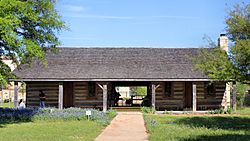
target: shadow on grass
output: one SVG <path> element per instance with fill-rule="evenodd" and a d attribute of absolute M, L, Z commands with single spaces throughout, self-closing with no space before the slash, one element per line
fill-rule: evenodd
<path fill-rule="evenodd" d="M 31 108 L 20 109 L 16 108 L 0 108 L 0 128 L 4 128 L 7 124 L 15 124 L 27 122 L 31 122 L 32 120 L 33 115 L 37 112 L 37 109 Z"/>
<path fill-rule="evenodd" d="M 24 120 L 17 121 L 5 120 L 1 120 L 0 123 L 0 128 L 5 128 L 7 124 L 16 124 L 25 123 L 32 122 L 32 120 L 28 120 L 22 121 Z"/>
<path fill-rule="evenodd" d="M 207 135 L 197 136 L 196 138 L 192 139 L 180 139 L 180 141 L 249 141 L 250 139 L 250 134 L 245 135 L 231 134 L 226 134 L 222 135 L 218 135 L 212 136 Z"/>
<path fill-rule="evenodd" d="M 217 116 L 219 117 L 190 117 L 178 119 L 176 122 L 180 124 L 188 125 L 192 127 L 204 127 L 210 129 L 210 128 L 217 129 L 235 130 L 242 130 L 249 131 L 250 129 L 250 118 L 248 117 L 221 117 Z M 250 138 L 249 139 L 250 141 Z"/>

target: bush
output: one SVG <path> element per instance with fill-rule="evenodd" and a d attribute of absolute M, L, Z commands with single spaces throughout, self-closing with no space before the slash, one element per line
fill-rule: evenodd
<path fill-rule="evenodd" d="M 117 112 L 114 110 L 110 110 L 105 113 L 110 117 L 113 118 L 117 115 Z"/>
<path fill-rule="evenodd" d="M 141 107 L 141 109 L 142 113 L 155 114 L 156 110 L 152 107 Z"/>
<path fill-rule="evenodd" d="M 62 110 L 54 108 L 33 109 L 29 108 L 24 109 L 10 108 L 0 108 L 0 120 L 3 121 L 13 122 L 20 121 L 42 120 L 86 120 L 87 118 L 86 111 L 91 111 L 91 116 L 90 114 L 89 120 L 95 121 L 103 125 L 105 125 L 109 124 L 112 119 L 116 116 L 116 112 L 112 110 L 105 113 L 104 112 L 93 109 L 70 108 L 64 109 Z"/>
<path fill-rule="evenodd" d="M 23 109 L 11 108 L 0 108 L 0 121 L 4 122 L 8 121 L 12 122 L 19 121 L 28 121 L 32 120 L 32 118 L 38 111 L 38 109 L 28 108 Z"/>
<path fill-rule="evenodd" d="M 84 120 L 82 119 L 86 120 L 87 118 L 86 111 L 91 111 L 91 115 L 89 116 L 89 120 L 95 121 L 101 124 L 105 125 L 109 124 L 112 119 L 116 116 L 116 112 L 112 110 L 113 111 L 108 111 L 105 113 L 101 111 L 99 111 L 95 109 L 89 109 L 73 108 L 69 108 L 61 110 L 54 108 L 43 108 L 45 109 L 40 109 L 38 113 L 34 116 L 34 119 L 39 120 Z"/>
<path fill-rule="evenodd" d="M 232 108 L 228 108 L 226 111 L 222 108 L 218 109 L 208 112 L 211 114 L 232 114 L 233 112 Z"/>

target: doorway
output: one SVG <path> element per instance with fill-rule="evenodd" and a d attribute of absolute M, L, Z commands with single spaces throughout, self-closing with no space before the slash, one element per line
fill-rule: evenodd
<path fill-rule="evenodd" d="M 74 106 L 73 103 L 73 82 L 63 82 L 63 107 L 66 108 L 72 107 Z"/>
<path fill-rule="evenodd" d="M 192 92 L 192 82 L 185 82 L 185 89 L 184 104 L 184 108 L 188 108 L 188 109 L 192 108 L 192 101 L 193 97 Z"/>

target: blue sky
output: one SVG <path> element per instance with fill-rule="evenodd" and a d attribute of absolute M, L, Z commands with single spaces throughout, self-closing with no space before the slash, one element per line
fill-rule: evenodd
<path fill-rule="evenodd" d="M 241 2 L 245 0 L 58 0 L 56 7 L 57 10 L 70 29 L 69 31 L 63 31 L 59 36 L 62 46 L 71 47 L 77 46 L 78 47 L 200 47 L 205 45 L 207 43 L 202 39 L 205 35 L 216 41 L 220 33 L 225 33 L 225 19 L 228 9 L 236 3 Z"/>

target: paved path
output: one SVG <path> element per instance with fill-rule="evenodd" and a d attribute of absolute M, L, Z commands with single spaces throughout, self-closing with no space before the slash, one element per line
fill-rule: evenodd
<path fill-rule="evenodd" d="M 117 116 L 113 119 L 110 125 L 104 129 L 104 131 L 94 140 L 97 141 L 148 141 L 148 136 L 146 132 L 146 129 L 144 125 L 144 122 L 142 113 L 138 112 L 119 112 Z"/>

